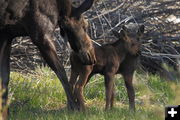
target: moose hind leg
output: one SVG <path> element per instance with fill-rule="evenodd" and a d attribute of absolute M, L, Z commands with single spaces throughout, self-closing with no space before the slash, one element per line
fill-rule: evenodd
<path fill-rule="evenodd" d="M 112 92 L 111 99 L 111 106 L 109 107 L 113 108 L 114 103 L 115 91 L 114 86 L 116 85 L 113 84 Z"/>
<path fill-rule="evenodd" d="M 67 75 L 66 77 L 66 72 L 63 66 L 61 61 L 60 60 L 57 55 L 55 46 L 50 36 L 52 35 L 43 35 L 43 37 L 37 37 L 40 39 L 36 40 L 38 39 L 32 39 L 34 43 L 38 48 L 40 50 L 41 54 L 47 63 L 56 74 L 59 79 L 60 80 L 65 91 L 67 97 L 68 107 L 68 108 L 72 110 L 77 109 L 76 103 L 73 95 L 69 85 Z"/>
<path fill-rule="evenodd" d="M 8 106 L 7 102 L 8 98 L 8 85 L 9 81 L 10 67 L 9 63 L 10 61 L 11 42 L 11 39 L 7 37 L 9 36 L 7 35 L 3 33 L 3 35 L 0 31 L 0 82 L 1 80 L 0 89 L 0 105 L 1 103 L 0 107 L 2 114 L 2 115 L 0 119 L 4 120 L 8 119 Z"/>

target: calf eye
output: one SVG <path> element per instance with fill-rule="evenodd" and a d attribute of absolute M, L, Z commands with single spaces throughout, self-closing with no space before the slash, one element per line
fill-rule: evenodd
<path fill-rule="evenodd" d="M 86 33 L 87 31 L 87 29 L 84 25 L 83 28 Z"/>

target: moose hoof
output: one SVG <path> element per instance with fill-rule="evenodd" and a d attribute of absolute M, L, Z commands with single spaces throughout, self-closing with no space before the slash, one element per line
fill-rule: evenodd
<path fill-rule="evenodd" d="M 79 110 L 79 108 L 76 102 L 68 102 L 67 106 L 68 110 Z"/>

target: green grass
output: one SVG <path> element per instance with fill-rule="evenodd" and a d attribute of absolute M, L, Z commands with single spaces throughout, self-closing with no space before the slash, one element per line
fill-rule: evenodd
<path fill-rule="evenodd" d="M 92 78 L 89 83 L 86 87 L 84 94 L 86 99 L 87 112 L 78 112 L 68 111 L 66 108 L 66 99 L 65 94 L 60 82 L 55 75 L 50 69 L 46 67 L 47 68 L 37 68 L 34 74 L 22 74 L 14 72 L 11 73 L 11 80 L 9 86 L 10 110 L 10 119 L 13 120 L 118 120 L 160 120 L 164 119 L 164 107 L 168 105 L 178 105 L 180 100 L 180 96 L 177 95 L 180 94 L 180 85 L 178 81 L 174 82 L 170 82 L 164 81 L 158 76 L 151 75 L 145 74 L 135 74 L 134 79 L 134 85 L 136 93 L 136 113 L 130 113 L 128 107 L 128 101 L 126 89 L 124 85 L 124 81 L 119 74 L 116 78 L 116 95 L 115 106 L 112 110 L 104 111 L 105 99 L 105 94 L 104 81 L 103 77 L 98 75 Z"/>

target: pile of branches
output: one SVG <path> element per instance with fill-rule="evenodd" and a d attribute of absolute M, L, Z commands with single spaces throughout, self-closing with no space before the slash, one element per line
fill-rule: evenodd
<path fill-rule="evenodd" d="M 177 0 L 150 0 L 152 1 L 146 0 L 108 0 L 104 1 L 100 1 L 94 6 L 92 10 L 87 13 L 90 23 L 90 34 L 93 39 L 102 44 L 111 41 L 113 41 L 111 31 L 114 30 L 120 31 L 122 25 L 128 24 L 132 22 L 136 24 L 145 24 L 145 32 L 144 36 L 141 41 L 142 43 L 142 49 L 141 47 L 142 54 L 140 58 L 140 67 L 142 70 L 150 72 L 154 74 L 158 73 L 163 77 L 168 79 L 173 80 L 177 78 L 178 71 L 180 71 L 180 6 L 180 2 Z"/>
<path fill-rule="evenodd" d="M 120 31 L 122 25 L 128 24 L 130 22 L 137 24 L 145 24 L 145 33 L 142 39 L 142 54 L 140 58 L 140 66 L 142 70 L 147 71 L 153 73 L 164 73 L 168 79 L 174 79 L 168 66 L 169 66 L 176 71 L 180 71 L 180 62 L 179 64 L 180 56 L 180 4 L 179 0 L 118 0 L 96 0 L 95 4 L 93 5 L 92 9 L 85 13 L 85 15 L 89 22 L 89 34 L 93 40 L 100 44 L 104 44 L 116 40 L 113 36 L 111 31 L 114 30 Z M 17 42 L 14 42 L 12 54 L 13 54 L 12 61 L 12 67 L 17 69 L 21 68 L 32 69 L 38 64 L 44 64 L 44 62 L 37 51 L 35 47 L 25 38 L 20 38 L 17 49 Z M 55 34 L 56 38 L 56 42 L 59 56 L 63 59 L 65 67 L 69 69 L 70 66 L 68 61 L 70 49 L 67 45 L 60 37 L 57 30 Z M 74 0 L 76 5 L 82 2 L 84 0 Z M 29 57 L 24 59 L 23 57 Z"/>
<path fill-rule="evenodd" d="M 40 53 L 38 49 L 32 42 L 29 37 L 21 37 L 14 39 L 12 44 L 11 61 L 11 69 L 14 71 L 26 73 L 33 73 L 33 71 L 36 67 L 40 66 L 47 66 L 46 62 L 45 62 Z M 69 63 L 70 47 L 69 47 L 67 42 L 66 42 L 61 38 L 59 29 L 57 29 L 54 34 L 55 38 L 55 40 L 53 41 L 55 44 L 57 49 L 57 53 L 61 61 L 66 68 L 68 71 L 70 67 Z"/>

